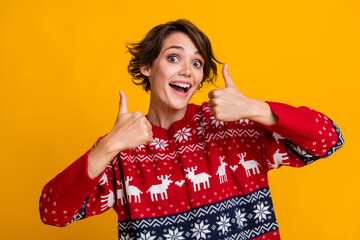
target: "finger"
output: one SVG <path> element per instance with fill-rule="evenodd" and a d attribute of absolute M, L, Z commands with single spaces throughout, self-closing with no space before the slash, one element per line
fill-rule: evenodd
<path fill-rule="evenodd" d="M 150 143 L 153 142 L 154 138 L 153 140 L 153 134 L 151 130 L 149 133 L 149 139 Z"/>
<path fill-rule="evenodd" d="M 147 120 L 147 125 L 149 130 L 152 131 L 152 127 L 151 123 Z"/>
<path fill-rule="evenodd" d="M 210 108 L 214 106 L 213 102 L 214 101 L 210 100 L 209 99 L 208 104 Z"/>
<path fill-rule="evenodd" d="M 148 119 L 144 116 L 139 119 L 141 125 L 145 127 L 147 127 L 145 128 L 151 131 L 152 127 L 152 126 Z"/>
<path fill-rule="evenodd" d="M 125 93 L 123 91 L 119 91 L 120 98 L 119 109 L 119 114 L 126 113 L 128 112 L 127 107 L 127 99 Z"/>
<path fill-rule="evenodd" d="M 236 87 L 228 71 L 228 65 L 226 64 L 225 63 L 222 70 L 222 74 L 225 82 L 225 88 L 227 88 Z"/>
<path fill-rule="evenodd" d="M 215 115 L 215 111 L 214 107 L 210 107 L 210 112 L 214 115 Z"/>
<path fill-rule="evenodd" d="M 217 97 L 215 96 L 216 92 L 217 89 L 213 90 L 208 93 L 209 100 L 210 99 Z"/>
<path fill-rule="evenodd" d="M 146 139 L 146 144 L 148 144 L 152 143 L 154 139 L 153 138 L 153 133 L 152 132 L 148 132 L 147 141 Z"/>
<path fill-rule="evenodd" d="M 214 107 L 218 105 L 219 101 L 220 100 L 218 100 L 214 98 L 215 99 L 211 99 L 208 101 L 209 107 Z"/>

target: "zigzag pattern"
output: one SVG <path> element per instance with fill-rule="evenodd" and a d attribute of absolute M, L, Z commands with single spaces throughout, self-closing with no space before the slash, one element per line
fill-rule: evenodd
<path fill-rule="evenodd" d="M 240 206 L 249 204 L 261 199 L 270 197 L 270 192 L 268 188 L 264 188 L 249 194 L 248 195 L 233 197 L 218 203 L 202 206 L 183 213 L 175 214 L 174 215 L 148 219 L 135 220 L 133 225 L 136 228 L 142 229 L 140 228 L 157 227 L 171 225 L 176 223 L 180 223 L 190 221 L 203 216 L 207 216 L 221 212 L 225 210 L 230 209 L 236 206 Z M 120 228 L 125 229 L 129 222 L 119 222 L 119 229 L 121 224 L 127 225 Z"/>
<path fill-rule="evenodd" d="M 119 230 L 119 235 L 124 234 L 137 238 L 142 234 L 151 232 L 152 236 L 156 238 L 162 236 L 171 229 L 176 229 L 181 228 L 183 232 L 179 236 L 187 237 L 191 236 L 195 232 L 199 231 L 199 227 L 204 230 L 207 239 L 220 239 L 244 240 L 253 239 L 269 232 L 273 232 L 278 230 L 278 226 L 273 212 L 273 208 L 269 209 L 272 206 L 270 192 L 269 188 L 264 188 L 243 196 L 238 196 L 227 199 L 221 202 L 206 205 L 184 212 L 172 215 L 118 222 Z M 237 221 L 240 221 L 236 215 L 240 209 L 248 209 L 249 211 L 245 225 L 239 226 Z M 259 210 L 261 204 L 265 203 L 266 209 L 272 212 L 266 213 L 266 219 L 263 215 L 263 220 L 256 215 L 254 210 Z M 222 221 L 221 218 L 228 222 L 231 218 L 231 226 L 228 226 L 227 230 L 221 230 Z M 206 220 L 206 226 L 203 224 Z M 201 223 L 200 225 L 195 225 Z M 191 239 L 196 239 L 192 237 Z"/>
<path fill-rule="evenodd" d="M 259 132 L 255 130 L 237 129 L 228 129 L 225 131 L 221 131 L 214 134 L 207 134 L 205 138 L 205 142 L 209 142 L 211 139 L 215 139 L 217 137 L 223 139 L 227 136 L 232 137 L 237 136 L 241 136 L 246 135 L 250 137 L 255 137 L 253 136 L 258 135 L 259 137 L 260 133 Z"/>
<path fill-rule="evenodd" d="M 199 144 L 193 144 L 180 147 L 178 151 L 175 151 L 169 154 L 161 153 L 146 155 L 147 156 L 143 155 L 130 156 L 125 153 L 121 152 L 120 153 L 121 156 L 123 160 L 127 160 L 131 162 L 139 161 L 141 162 L 147 160 L 152 162 L 156 160 L 172 160 L 176 158 L 178 153 L 182 154 L 184 152 L 188 150 L 192 152 L 194 152 L 198 149 L 203 150 L 205 146 L 205 143 L 201 143 Z"/>
<path fill-rule="evenodd" d="M 210 142 L 213 139 L 219 138 L 224 139 L 226 136 L 233 137 L 246 135 L 250 137 L 254 137 L 256 135 L 260 135 L 259 131 L 254 130 L 238 129 L 229 129 L 215 133 L 207 134 L 204 142 L 200 142 L 200 144 L 192 144 L 183 146 L 179 148 L 179 150 L 168 154 L 164 153 L 160 153 L 145 155 L 137 154 L 139 155 L 133 156 L 129 155 L 123 152 L 119 152 L 122 160 L 130 161 L 132 164 L 136 161 L 142 162 L 147 160 L 151 162 L 159 160 L 172 160 L 176 158 L 178 153 L 182 154 L 183 152 L 188 150 L 194 153 L 198 149 L 203 150 L 205 147 L 205 141 L 206 142 Z"/>
<path fill-rule="evenodd" d="M 210 110 L 210 107 L 205 105 L 202 105 L 202 108 L 203 112 L 208 112 L 209 114 Z"/>
<path fill-rule="evenodd" d="M 205 143 L 202 143 L 198 144 L 193 144 L 184 146 L 179 148 L 178 152 L 181 154 L 185 151 L 188 150 L 192 151 L 190 152 L 195 152 L 196 149 L 201 149 L 201 150 L 205 148 Z"/>
<path fill-rule="evenodd" d="M 122 225 L 121 223 L 120 225 L 120 221 L 118 225 L 118 230 L 123 232 L 124 231 L 128 231 L 129 229 L 133 229 L 134 227 L 134 223 L 131 221 L 123 221 L 122 223 L 121 221 Z"/>
<path fill-rule="evenodd" d="M 141 162 L 147 160 L 151 162 L 155 161 L 156 160 L 166 160 L 164 159 L 172 160 L 176 158 L 177 157 L 177 153 L 175 150 L 175 152 L 168 154 L 163 153 L 149 154 L 148 156 L 142 155 L 131 156 L 126 154 L 127 153 L 120 152 L 120 157 L 121 155 L 122 160 L 126 160 L 132 162 L 139 161 Z"/>
<path fill-rule="evenodd" d="M 202 118 L 202 114 L 195 114 L 193 118 L 193 121 L 197 121 L 197 120 Z"/>

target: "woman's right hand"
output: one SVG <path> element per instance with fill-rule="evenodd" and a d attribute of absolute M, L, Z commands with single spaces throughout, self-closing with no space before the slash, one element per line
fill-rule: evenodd
<path fill-rule="evenodd" d="M 131 149 L 144 144 L 148 144 L 153 141 L 152 126 L 145 116 L 139 111 L 129 113 L 127 110 L 127 99 L 124 91 L 119 91 L 120 99 L 118 115 L 114 126 L 110 132 L 100 140 L 96 146 L 90 151 L 88 158 L 88 172 L 90 177 L 93 178 L 99 176 L 103 171 L 111 160 L 120 152 L 127 149 Z"/>
<path fill-rule="evenodd" d="M 129 113 L 127 110 L 127 99 L 125 93 L 122 91 L 119 92 L 120 95 L 119 112 L 114 126 L 108 135 L 104 137 L 108 139 L 108 143 L 111 150 L 117 153 L 127 149 L 131 149 L 144 144 L 148 144 L 153 141 L 152 128 L 150 123 L 141 111 L 131 112 Z"/>

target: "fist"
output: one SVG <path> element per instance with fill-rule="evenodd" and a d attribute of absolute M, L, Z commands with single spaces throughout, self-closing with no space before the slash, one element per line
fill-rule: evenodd
<path fill-rule="evenodd" d="M 238 120 L 242 118 L 248 118 L 250 107 L 252 101 L 240 92 L 232 80 L 228 71 L 227 63 L 222 68 L 222 73 L 225 83 L 225 88 L 213 90 L 208 93 L 209 101 L 210 111 L 214 114 L 215 118 L 220 121 L 234 121 Z"/>
<path fill-rule="evenodd" d="M 274 124 L 278 122 L 278 118 L 272 111 L 270 107 L 266 102 L 259 100 L 247 97 L 239 91 L 240 90 L 236 87 L 229 74 L 227 64 L 225 64 L 222 69 L 222 73 L 225 83 L 225 88 L 213 90 L 208 93 L 209 101 L 210 111 L 214 114 L 215 118 L 220 121 L 235 121 L 246 118 L 254 121 L 264 125 L 270 125 Z"/>
<path fill-rule="evenodd" d="M 108 140 L 110 146 L 118 152 L 128 149 L 134 148 L 144 144 L 150 144 L 153 140 L 152 127 L 150 123 L 144 115 L 139 111 L 129 113 L 127 110 L 127 100 L 126 96 L 124 92 L 120 91 L 120 97 L 119 110 L 116 121 L 113 128 L 109 134 L 105 136 Z"/>

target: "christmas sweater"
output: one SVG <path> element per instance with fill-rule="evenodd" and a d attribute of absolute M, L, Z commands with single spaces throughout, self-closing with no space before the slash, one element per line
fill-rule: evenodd
<path fill-rule="evenodd" d="M 119 239 L 165 240 L 194 239 L 267 239 L 280 240 L 278 224 L 276 220 L 268 183 L 267 174 L 269 170 L 285 166 L 301 167 L 321 158 L 327 157 L 342 146 L 344 142 L 340 130 L 328 117 L 308 107 L 296 108 L 282 103 L 268 102 L 272 110 L 280 118 L 277 124 L 264 126 L 247 119 L 230 122 L 224 122 L 216 120 L 207 103 L 200 105 L 189 104 L 183 119 L 173 123 L 168 130 L 152 125 L 154 139 L 152 143 L 120 152 L 108 165 L 102 174 L 96 178 L 89 178 L 87 171 L 87 152 L 44 186 L 40 200 L 40 210 L 41 218 L 44 223 L 59 226 L 65 226 L 74 221 L 99 214 L 113 207 L 118 216 L 118 227 Z"/>

